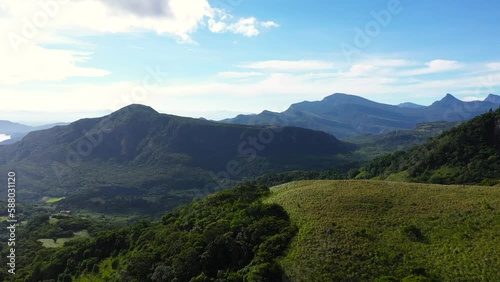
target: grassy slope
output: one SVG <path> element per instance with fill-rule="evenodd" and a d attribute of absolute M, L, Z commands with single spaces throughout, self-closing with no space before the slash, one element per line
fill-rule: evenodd
<path fill-rule="evenodd" d="M 436 277 L 442 281 L 500 281 L 500 209 L 500 189 L 496 187 L 447 186 L 377 181 L 325 181 L 292 182 L 275 187 L 271 196 L 266 201 L 282 205 L 300 229 L 290 248 L 288 254 L 281 262 L 291 281 L 370 281 L 385 275 L 395 276 L 400 279 L 414 272 Z M 422 236 L 411 232 L 411 224 L 420 230 Z"/>

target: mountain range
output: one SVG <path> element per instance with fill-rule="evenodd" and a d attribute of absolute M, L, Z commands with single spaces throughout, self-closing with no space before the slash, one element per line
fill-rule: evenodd
<path fill-rule="evenodd" d="M 5 135 L 10 137 L 10 138 L 0 143 L 2 145 L 11 144 L 21 140 L 25 136 L 32 131 L 41 130 L 53 127 L 59 125 L 63 125 L 66 123 L 58 123 L 50 124 L 39 126 L 30 126 L 26 125 L 5 120 L 0 120 L 0 135 Z"/>
<path fill-rule="evenodd" d="M 306 169 L 326 169 L 342 165 L 345 161 L 336 156 L 351 152 L 357 146 L 339 140 L 324 132 L 296 127 L 254 126 L 219 123 L 205 120 L 181 117 L 159 113 L 149 107 L 141 105 L 130 105 L 104 117 L 79 120 L 68 125 L 30 132 L 20 142 L 0 147 L 0 170 L 5 171 L 15 170 L 19 176 L 19 185 L 24 187 L 19 194 L 23 201 L 38 200 L 45 196 L 56 197 L 68 197 L 60 203 L 86 204 L 104 210 L 122 204 L 132 209 L 131 196 L 139 206 L 147 206 L 147 202 L 163 211 L 182 202 L 186 202 L 232 184 L 244 178 L 257 176 L 267 172 Z M 113 204 L 102 204 L 108 200 Z"/>
<path fill-rule="evenodd" d="M 293 104 L 285 111 L 280 113 L 268 111 L 255 115 L 239 115 L 234 118 L 224 120 L 221 122 L 251 125 L 277 125 L 296 126 L 324 131 L 341 139 L 349 138 L 364 134 L 377 134 L 400 129 L 411 129 L 418 123 L 440 121 L 463 121 L 468 120 L 489 110 L 498 108 L 500 104 L 500 96 L 491 94 L 483 101 L 474 101 L 468 102 L 462 101 L 449 94 L 428 106 L 422 106 L 411 103 L 404 103 L 397 106 L 379 103 L 354 95 L 338 93 L 326 97 L 320 101 L 311 102 L 307 101 Z"/>
<path fill-rule="evenodd" d="M 45 126 L 50 128 L 30 132 L 19 141 L 8 145 L 0 145 L 0 169 L 7 171 L 14 170 L 20 174 L 20 183 L 24 188 L 19 195 L 25 201 L 38 200 L 44 197 L 67 197 L 59 203 L 61 207 L 82 205 L 106 212 L 123 207 L 147 208 L 155 212 L 166 210 L 236 183 L 241 180 L 260 176 L 266 173 L 300 170 L 334 170 L 345 173 L 362 162 L 385 153 L 417 145 L 455 125 L 455 121 L 466 120 L 498 106 L 499 96 L 491 94 L 484 101 L 462 102 L 450 94 L 429 106 L 409 104 L 395 106 L 377 103 L 354 95 L 334 94 L 320 101 L 296 103 L 283 113 L 264 112 L 253 116 L 239 116 L 235 119 L 219 122 L 161 114 L 150 107 L 141 105 L 130 105 L 104 117 L 82 119 L 67 125 Z M 3 121 L 5 133 L 23 133 L 34 128 Z M 349 142 L 339 140 L 332 133 L 344 138 L 351 137 Z M 444 120 L 447 122 L 424 124 L 420 122 Z"/>

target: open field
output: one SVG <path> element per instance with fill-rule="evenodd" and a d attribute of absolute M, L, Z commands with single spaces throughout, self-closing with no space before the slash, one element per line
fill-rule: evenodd
<path fill-rule="evenodd" d="M 281 263 L 291 281 L 375 281 L 384 276 L 391 276 L 397 280 L 377 280 L 384 281 L 398 281 L 404 277 L 421 275 L 430 279 L 421 281 L 500 281 L 500 207 L 500 189 L 496 187 L 470 186 L 452 186 L 376 181 L 303 181 L 289 183 L 274 187 L 271 195 L 265 202 L 282 204 L 300 230 L 291 245 L 288 253 Z"/>
<path fill-rule="evenodd" d="M 88 231 L 86 230 L 82 230 L 80 231 L 72 233 L 75 235 L 73 237 L 61 238 L 57 238 L 56 242 L 55 243 L 53 239 L 48 239 L 46 238 L 42 239 L 38 239 L 43 245 L 43 247 L 50 248 L 57 248 L 62 247 L 65 243 L 78 238 L 89 238 L 91 237 Z"/>
<path fill-rule="evenodd" d="M 58 238 L 55 243 L 53 239 L 38 239 L 43 245 L 43 247 L 48 248 L 58 248 L 63 246 L 65 242 L 68 242 L 76 238 L 77 237 L 71 237 L 67 238 Z"/>
<path fill-rule="evenodd" d="M 44 197 L 41 199 L 45 202 L 50 204 L 51 203 L 55 203 L 64 199 L 66 198 L 64 197 L 60 197 L 56 198 L 52 197 Z"/>

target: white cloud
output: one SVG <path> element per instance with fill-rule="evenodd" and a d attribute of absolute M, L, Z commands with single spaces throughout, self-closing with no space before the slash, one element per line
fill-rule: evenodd
<path fill-rule="evenodd" d="M 260 31 L 259 27 L 267 28 L 278 27 L 280 26 L 273 21 L 259 22 L 255 17 L 241 18 L 237 21 L 233 23 L 228 23 L 228 19 L 233 18 L 225 13 L 218 10 L 212 18 L 208 20 L 209 30 L 215 33 L 219 33 L 230 32 L 236 34 L 240 34 L 247 37 L 253 37 L 259 35 Z M 216 19 L 217 17 L 221 17 L 221 19 Z"/>
<path fill-rule="evenodd" d="M 90 49 L 91 45 L 80 40 L 88 35 L 142 31 L 153 31 L 159 34 L 173 35 L 180 43 L 196 43 L 191 37 L 192 33 L 204 26 L 213 33 L 230 32 L 250 37 L 258 35 L 260 29 L 273 26 L 272 22 L 261 23 L 255 17 L 245 18 L 234 21 L 231 15 L 223 10 L 212 7 L 207 0 L 129 0 L 125 1 L 117 0 L 104 1 L 92 0 L 49 0 L 31 1 L 3 0 L 0 4 L 0 34 L 5 34 L 0 39 L 0 84 L 11 84 L 29 81 L 61 81 L 71 77 L 98 77 L 108 75 L 109 71 L 93 67 L 83 67 L 81 63 L 91 59 L 92 53 L 72 50 L 53 49 L 45 45 L 60 44 L 76 46 L 81 50 Z"/>
<path fill-rule="evenodd" d="M 259 31 L 256 26 L 258 23 L 257 19 L 253 17 L 249 17 L 251 18 L 245 18 L 239 19 L 236 23 L 230 24 L 226 29 L 236 34 L 241 34 L 247 37 L 250 37 L 259 35 Z"/>
<path fill-rule="evenodd" d="M 465 65 L 453 76 L 439 76 L 427 78 L 406 76 L 399 74 L 409 69 L 408 62 L 398 61 L 373 64 L 374 60 L 360 61 L 353 65 L 348 65 L 336 62 L 316 60 L 271 60 L 248 63 L 213 75 L 209 77 L 212 81 L 202 79 L 195 82 L 170 80 L 164 84 L 148 89 L 148 96 L 143 100 L 134 100 L 129 98 L 136 84 L 129 82 L 121 82 L 97 85 L 70 85 L 39 89 L 32 91 L 16 89 L 12 86 L 0 86 L 0 98 L 19 97 L 4 105 L 0 105 L 0 111 L 11 110 L 37 110 L 42 103 L 47 111 L 59 112 L 63 111 L 88 112 L 106 109 L 115 109 L 128 103 L 141 103 L 182 115 L 182 113 L 199 116 L 192 111 L 217 111 L 225 109 L 242 112 L 259 112 L 265 109 L 276 111 L 283 111 L 292 103 L 304 100 L 319 100 L 332 93 L 337 92 L 356 94 L 378 102 L 393 104 L 409 101 L 429 105 L 432 101 L 441 99 L 447 93 L 453 93 L 470 100 L 485 96 L 489 93 L 500 93 L 500 72 L 494 71 L 478 74 L 476 68 L 484 68 L 485 62 L 474 65 Z M 114 101 L 126 101 L 116 106 Z M 83 58 L 89 54 L 80 54 Z"/>
<path fill-rule="evenodd" d="M 495 62 L 493 63 L 489 63 L 487 64 L 487 68 L 491 70 L 500 70 L 500 64 L 499 62 Z"/>
<path fill-rule="evenodd" d="M 322 70 L 333 69 L 336 65 L 333 63 L 328 61 L 312 60 L 271 60 L 267 61 L 262 61 L 244 64 L 238 66 L 242 68 L 257 69 L 273 71 L 303 71 Z"/>
<path fill-rule="evenodd" d="M 359 64 L 374 65 L 372 66 L 379 67 L 405 67 L 412 66 L 416 65 L 416 62 L 411 61 L 403 59 L 394 59 L 380 58 L 376 58 L 370 57 L 372 58 L 366 58 L 362 60 L 359 61 Z"/>
<path fill-rule="evenodd" d="M 6 46 L 0 47 L 0 62 L 0 84 L 15 84 L 27 81 L 61 81 L 71 77 L 99 77 L 108 75 L 110 72 L 102 69 L 77 66 L 90 59 L 91 53 L 67 50 L 46 49 L 38 46 L 30 45 L 24 48 L 22 53 L 18 54 L 14 53 Z"/>
<path fill-rule="evenodd" d="M 263 27 L 267 28 L 276 27 L 276 28 L 280 26 L 280 25 L 276 23 L 273 21 L 267 21 L 265 22 L 260 22 L 260 25 Z"/>
<path fill-rule="evenodd" d="M 221 72 L 217 74 L 218 77 L 225 78 L 246 78 L 260 76 L 264 75 L 263 73 L 257 72 L 234 72 L 228 71 L 230 72 Z"/>
<path fill-rule="evenodd" d="M 208 25 L 208 30 L 215 33 L 219 33 L 228 31 L 249 37 L 258 35 L 261 28 L 277 27 L 277 24 L 271 21 L 261 22 L 254 17 L 242 18 L 232 23 L 232 17 L 228 12 L 211 6 L 208 0 L 150 0 L 146 1 L 138 0 L 112 0 L 108 1 L 90 0 L 69 1 L 45 0 L 29 2 L 14 0 L 3 0 L 0 9 L 9 15 L 11 20 L 17 22 L 10 31 L 18 34 L 22 33 L 25 23 L 22 19 L 26 19 L 37 28 L 42 27 L 36 23 L 42 17 L 46 18 L 43 23 L 43 29 L 55 31 L 72 31 L 98 33 L 119 33 L 141 31 L 153 31 L 159 34 L 175 35 L 179 42 L 194 42 L 190 35 L 200 28 Z"/>
<path fill-rule="evenodd" d="M 227 28 L 227 24 L 223 22 L 219 22 L 213 19 L 209 19 L 208 22 L 209 30 L 214 33 L 220 33 L 224 32 Z"/>
<path fill-rule="evenodd" d="M 427 63 L 426 64 L 431 71 L 434 72 L 453 70 L 461 68 L 461 66 L 458 61 L 444 60 L 434 60 Z"/>
<path fill-rule="evenodd" d="M 478 101 L 482 101 L 486 98 L 484 97 L 480 97 L 470 96 L 466 96 L 468 97 L 464 97 L 460 99 L 465 102 Z"/>
<path fill-rule="evenodd" d="M 463 66 L 462 64 L 456 61 L 451 60 L 447 60 L 437 59 L 438 60 L 433 60 L 424 64 L 428 67 L 410 70 L 406 72 L 400 73 L 403 75 L 419 75 L 435 73 L 444 72 L 455 70 L 462 68 Z"/>
<path fill-rule="evenodd" d="M 81 30 L 99 33 L 111 33 L 128 32 L 140 30 L 152 30 L 159 34 L 172 34 L 183 40 L 190 40 L 189 34 L 196 30 L 212 12 L 212 8 L 207 0 L 156 0 L 142 1 L 136 0 L 120 1 L 116 0 L 110 1 L 87 0 L 73 1 L 39 1 L 43 3 L 57 3 L 52 10 L 41 8 L 35 0 L 30 6 L 23 2 L 12 0 L 5 0 L 4 9 L 15 19 L 26 18 L 32 22 L 36 22 L 37 15 L 46 15 L 49 19 L 44 27 L 55 30 Z M 18 29 L 19 33 L 22 27 Z"/>
<path fill-rule="evenodd" d="M 349 73 L 346 75 L 356 77 L 365 75 L 369 74 L 378 69 L 379 68 L 373 65 L 368 65 L 356 64 L 351 67 Z"/>

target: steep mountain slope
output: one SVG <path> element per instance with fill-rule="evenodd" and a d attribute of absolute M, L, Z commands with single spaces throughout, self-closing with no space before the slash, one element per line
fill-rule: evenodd
<path fill-rule="evenodd" d="M 417 123 L 439 121 L 464 121 L 490 110 L 498 108 L 500 104 L 497 100 L 500 96 L 490 94 L 489 98 L 484 101 L 463 102 L 448 94 L 442 99 L 427 107 L 405 106 L 396 106 L 378 103 L 353 95 L 337 93 L 326 97 L 322 101 L 308 102 L 303 102 L 291 105 L 286 111 L 279 113 L 265 111 L 257 115 L 240 115 L 232 119 L 227 119 L 222 122 L 231 123 L 261 125 L 290 125 L 324 131 L 337 137 L 343 139 L 365 134 L 377 134 L 400 129 L 412 129 Z"/>
<path fill-rule="evenodd" d="M 500 96 L 492 94 L 489 94 L 485 100 L 484 101 L 490 102 L 496 104 L 500 104 Z"/>
<path fill-rule="evenodd" d="M 471 183 L 496 184 L 500 178 L 500 108 L 477 117 L 446 132 L 434 139 L 422 145 L 405 152 L 400 152 L 378 158 L 362 168 L 359 177 L 376 177 L 385 178 L 395 174 L 416 181 L 439 183 Z"/>
<path fill-rule="evenodd" d="M 271 171 L 282 171 L 298 169 L 326 169 L 342 164 L 335 155 L 353 150 L 355 146 L 338 140 L 334 137 L 325 133 L 296 127 L 261 127 L 224 124 L 157 113 L 153 108 L 140 105 L 131 105 L 103 118 L 83 119 L 66 126 L 59 126 L 46 130 L 31 132 L 21 141 L 12 145 L 0 146 L 0 171 L 16 170 L 19 177 L 19 185 L 24 187 L 19 193 L 23 200 L 35 200 L 45 196 L 67 196 L 58 204 L 82 207 L 86 205 L 102 211 L 108 211 L 122 207 L 160 209 L 177 205 L 234 183 L 245 177 L 252 177 Z"/>

